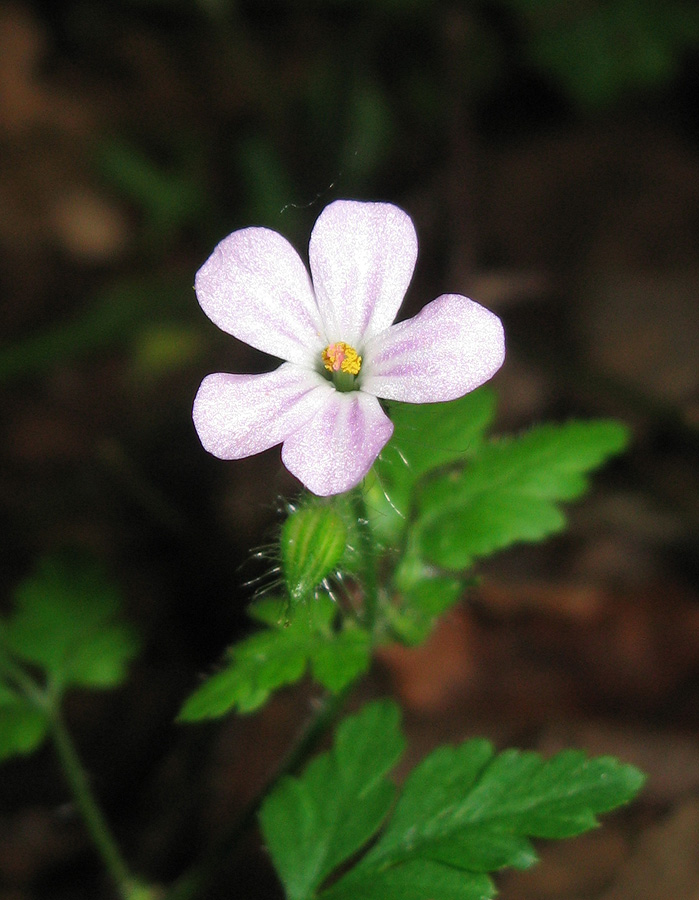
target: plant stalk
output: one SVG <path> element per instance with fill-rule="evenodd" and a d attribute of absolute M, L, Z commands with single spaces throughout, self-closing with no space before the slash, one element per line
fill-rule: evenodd
<path fill-rule="evenodd" d="M 289 752 L 261 792 L 248 804 L 234 823 L 221 836 L 202 859 L 179 878 L 177 882 L 167 893 L 167 900 L 191 900 L 211 887 L 227 856 L 240 840 L 242 836 L 253 824 L 266 797 L 270 795 L 281 778 L 296 773 L 317 748 L 323 738 L 339 716 L 353 688 L 352 683 L 336 694 L 326 694 L 315 714 L 300 734 Z M 375 542 L 368 516 L 363 492 L 361 485 L 352 491 L 351 504 L 358 523 L 359 535 L 358 539 L 361 562 L 361 575 L 364 600 L 363 623 L 370 633 L 374 632 L 378 611 L 378 600 L 377 559 Z"/>
<path fill-rule="evenodd" d="M 352 492 L 352 504 L 359 528 L 358 548 L 362 563 L 362 583 L 364 598 L 364 625 L 371 635 L 373 634 L 377 619 L 379 594 L 378 587 L 376 546 L 367 511 L 362 485 L 358 485 Z"/>
<path fill-rule="evenodd" d="M 296 773 L 315 750 L 340 713 L 354 685 L 349 685 L 337 694 L 326 694 L 316 712 L 299 736 L 291 749 L 261 792 L 245 807 L 239 817 L 216 841 L 203 858 L 179 878 L 176 884 L 167 892 L 166 900 L 190 900 L 201 895 L 210 888 L 225 862 L 246 831 L 251 828 L 264 801 L 271 793 L 281 778 Z"/>
<path fill-rule="evenodd" d="M 105 866 L 116 885 L 122 900 L 141 900 L 151 895 L 150 891 L 139 884 L 129 870 L 121 854 L 117 844 L 92 793 L 83 767 L 69 732 L 58 710 L 52 710 L 50 717 L 51 733 L 63 771 L 68 782 L 86 827 Z"/>

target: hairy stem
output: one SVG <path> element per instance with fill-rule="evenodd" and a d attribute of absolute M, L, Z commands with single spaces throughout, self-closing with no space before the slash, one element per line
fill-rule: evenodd
<path fill-rule="evenodd" d="M 361 571 L 364 600 L 364 625 L 371 634 L 374 630 L 378 611 L 378 590 L 377 567 L 376 544 L 368 516 L 364 494 L 360 484 L 352 493 L 352 502 L 359 529 L 358 546 L 362 567 Z"/>
<path fill-rule="evenodd" d="M 300 734 L 292 747 L 264 788 L 247 806 L 230 828 L 226 829 L 204 857 L 179 879 L 167 894 L 167 900 L 188 900 L 201 895 L 211 887 L 242 837 L 253 824 L 265 799 L 274 789 L 282 777 L 297 772 L 316 750 L 322 739 L 338 718 L 354 685 L 350 684 L 337 694 L 326 694 L 314 715 Z M 358 550 L 361 561 L 360 575 L 364 596 L 363 623 L 372 634 L 377 621 L 379 593 L 378 589 L 376 544 L 367 513 L 363 491 L 361 485 L 351 493 L 352 508 L 359 524 Z"/>

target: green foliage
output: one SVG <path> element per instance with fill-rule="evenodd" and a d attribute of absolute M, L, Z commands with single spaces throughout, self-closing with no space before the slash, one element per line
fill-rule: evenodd
<path fill-rule="evenodd" d="M 478 451 L 495 411 L 495 394 L 487 388 L 482 388 L 454 401 L 420 405 L 404 403 L 391 403 L 388 413 L 394 425 L 394 434 L 375 465 L 376 478 L 369 488 L 368 507 L 372 517 L 372 524 L 377 536 L 391 542 L 402 532 L 410 515 L 413 492 L 421 478 L 431 471 L 454 462 L 469 459 Z"/>
<path fill-rule="evenodd" d="M 393 563 L 391 586 L 392 603 L 384 608 L 393 636 L 410 645 L 426 639 L 437 617 L 459 600 L 465 590 L 467 573 L 475 561 L 518 542 L 538 541 L 563 528 L 566 520 L 559 504 L 579 498 L 588 486 L 587 474 L 624 448 L 629 436 L 624 426 L 612 421 L 571 422 L 563 425 L 545 425 L 518 437 L 488 440 L 485 434 L 495 414 L 495 398 L 491 390 L 483 388 L 453 402 L 427 405 L 392 404 L 389 411 L 395 426 L 394 436 L 382 453 L 367 487 L 367 504 L 374 533 L 386 547 L 386 559 Z"/>
<path fill-rule="evenodd" d="M 623 425 L 610 421 L 596 421 L 540 426 L 519 437 L 503 439 L 483 446 L 481 452 L 462 470 L 448 472 L 431 480 L 419 495 L 417 527 L 419 544 L 426 558 L 448 569 L 465 570 L 474 560 L 519 542 L 537 541 L 565 527 L 565 517 L 557 504 L 577 498 L 588 488 L 586 473 L 600 465 L 608 457 L 621 451 L 627 443 L 628 435 Z"/>
<path fill-rule="evenodd" d="M 154 320 L 160 320 L 162 327 L 172 327 L 173 313 L 191 306 L 192 294 L 191 282 L 169 276 L 147 277 L 120 281 L 101 290 L 84 310 L 72 320 L 63 322 L 15 343 L 0 347 L 0 384 L 22 377 L 39 375 L 58 365 L 64 364 L 108 348 L 127 345 L 133 341 L 141 345 L 144 337 L 138 335 L 153 333 Z M 189 345 L 184 348 L 185 357 L 192 354 L 192 334 L 190 329 Z M 142 346 L 136 346 L 138 356 L 142 354 Z"/>
<path fill-rule="evenodd" d="M 522 17 L 526 50 L 532 62 L 553 77 L 574 102 L 583 107 L 603 107 L 632 92 L 664 85 L 676 74 L 684 51 L 699 40 L 699 8 L 682 0 L 617 0 L 607 3 L 585 2 L 574 4 L 562 4 L 552 0 L 504 0 Z"/>
<path fill-rule="evenodd" d="M 124 680 L 127 665 L 138 650 L 139 642 L 132 628 L 115 621 L 120 605 L 119 593 L 114 585 L 92 561 L 55 556 L 43 559 L 32 574 L 17 586 L 14 596 L 14 612 L 5 620 L 0 622 L 0 761 L 15 755 L 29 753 L 40 746 L 48 732 L 64 691 L 71 687 L 100 689 L 116 686 Z"/>
<path fill-rule="evenodd" d="M 405 583 L 404 587 L 400 589 L 398 603 L 387 608 L 387 617 L 393 633 L 405 645 L 415 645 L 423 642 L 429 635 L 436 619 L 459 601 L 463 595 L 465 585 L 461 579 L 447 576 L 436 576 L 424 568 L 422 577 Z"/>
<path fill-rule="evenodd" d="M 381 621 L 374 637 L 319 587 L 326 578 L 337 573 L 355 577 L 359 539 L 356 510 L 349 496 L 334 498 L 332 505 L 313 503 L 292 513 L 280 533 L 280 555 L 288 600 L 269 600 L 253 606 L 252 615 L 266 627 L 230 649 L 225 664 L 190 697 L 179 714 L 181 722 L 219 717 L 233 709 L 249 713 L 264 704 L 273 691 L 298 681 L 308 669 L 316 681 L 334 693 L 343 689 L 368 668 L 373 641 L 396 639 L 409 646 L 422 642 L 429 634 L 437 618 L 462 598 L 474 560 L 518 542 L 539 540 L 563 527 L 566 521 L 558 504 L 578 497 L 587 487 L 587 473 L 625 445 L 628 433 L 620 424 L 604 421 L 542 426 L 516 438 L 486 441 L 485 432 L 494 415 L 493 393 L 481 390 L 449 403 L 420 406 L 399 403 L 391 408 L 396 433 L 378 462 L 376 476 L 366 489 L 366 503 L 373 535 L 381 540 L 377 562 L 386 584 L 380 595 Z"/>
<path fill-rule="evenodd" d="M 347 529 L 341 516 L 330 506 L 313 505 L 300 508 L 289 515 L 282 528 L 280 543 L 283 572 L 289 597 L 295 603 L 309 596 L 336 568 L 345 551 L 347 540 Z"/>
<path fill-rule="evenodd" d="M 191 158 L 197 154 L 198 147 L 187 141 L 172 142 L 168 148 L 174 157 L 172 164 L 167 167 L 152 159 L 142 148 L 122 140 L 105 140 L 100 149 L 97 162 L 102 175 L 112 186 L 136 205 L 142 212 L 146 231 L 152 238 L 156 236 L 161 244 L 172 239 L 179 230 L 196 219 L 207 206 L 207 201 L 196 172 L 192 171 Z"/>
<path fill-rule="evenodd" d="M 179 716 L 180 721 L 193 721 L 220 716 L 234 708 L 243 713 L 252 711 L 263 705 L 274 690 L 299 680 L 309 665 L 317 681 L 333 692 L 340 691 L 369 667 L 370 636 L 350 619 L 337 626 L 338 608 L 326 594 L 321 594 L 307 604 L 300 604 L 286 616 L 283 601 L 273 600 L 260 601 L 252 607 L 252 615 L 268 627 L 232 647 L 223 668 L 204 683 L 186 702 Z"/>
<path fill-rule="evenodd" d="M 48 726 L 47 716 L 44 712 L 16 691 L 0 682 L 0 762 L 15 755 L 27 754 L 38 748 L 45 738 Z"/>
<path fill-rule="evenodd" d="M 115 621 L 121 604 L 118 589 L 95 564 L 87 561 L 51 557 L 42 560 L 34 573 L 18 586 L 15 592 L 15 611 L 6 623 L 1 634 L 3 649 L 21 663 L 26 663 L 43 670 L 53 692 L 58 693 L 68 687 L 106 688 L 116 686 L 124 680 L 127 666 L 139 650 L 139 642 L 132 628 Z"/>
<path fill-rule="evenodd" d="M 589 760 L 582 751 L 565 751 L 546 761 L 536 753 L 511 750 L 497 755 L 489 741 L 477 739 L 435 750 L 411 772 L 390 818 L 379 832 L 390 805 L 391 791 L 385 776 L 400 756 L 403 742 L 397 727 L 398 710 L 393 703 L 381 702 L 369 705 L 340 725 L 333 750 L 316 758 L 299 778 L 286 778 L 261 807 L 262 830 L 289 900 L 356 900 L 360 898 L 426 900 L 436 897 L 463 900 L 486 900 L 496 894 L 488 873 L 507 867 L 528 868 L 538 859 L 529 839 L 571 837 L 597 826 L 597 816 L 630 801 L 643 785 L 644 776 L 636 769 L 607 756 Z M 373 840 L 369 850 L 329 888 L 320 890 L 329 875 Z"/>
<path fill-rule="evenodd" d="M 389 466 L 398 462 L 397 455 L 408 468 L 410 477 L 413 482 L 429 471 L 455 461 L 470 457 L 476 453 L 483 440 L 484 433 L 492 421 L 495 413 L 496 398 L 492 390 L 484 387 L 455 400 L 443 403 L 423 404 L 392 404 L 389 411 L 395 430 L 384 463 Z M 388 469 L 385 474 L 390 478 Z"/>
<path fill-rule="evenodd" d="M 346 719 L 338 728 L 333 749 L 311 761 L 302 778 L 287 777 L 280 782 L 261 808 L 260 819 L 272 858 L 286 889 L 288 900 L 301 900 L 310 896 L 331 872 L 364 845 L 378 829 L 388 813 L 395 794 L 395 787 L 386 777 L 404 752 L 405 741 L 399 729 L 398 707 L 390 703 L 375 703 L 366 707 L 357 715 Z"/>

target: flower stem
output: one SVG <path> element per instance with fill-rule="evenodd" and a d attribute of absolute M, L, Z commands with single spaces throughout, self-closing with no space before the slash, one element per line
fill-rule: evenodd
<path fill-rule="evenodd" d="M 352 684 L 336 694 L 325 694 L 315 714 L 300 734 L 289 752 L 261 792 L 249 802 L 235 822 L 230 825 L 210 847 L 205 856 L 179 878 L 177 882 L 166 894 L 166 900 L 189 900 L 200 895 L 213 886 L 215 880 L 231 857 L 232 853 L 242 837 L 253 824 L 265 799 L 270 795 L 281 778 L 296 773 L 315 750 L 326 733 L 331 727 L 341 712 L 353 686 Z"/>
<path fill-rule="evenodd" d="M 50 726 L 52 736 L 63 771 L 72 791 L 86 827 L 109 873 L 117 886 L 122 900 L 143 900 L 152 895 L 151 891 L 138 883 L 128 869 L 114 838 L 90 789 L 86 775 L 69 732 L 58 709 L 54 708 L 50 713 Z"/>
<path fill-rule="evenodd" d="M 364 625 L 371 634 L 374 630 L 378 611 L 378 602 L 379 594 L 378 589 L 376 544 L 368 515 L 363 491 L 361 485 L 352 491 L 352 502 L 355 515 L 358 525 L 359 536 L 358 540 L 362 566 L 362 585 L 364 593 Z"/>
<path fill-rule="evenodd" d="M 323 737 L 332 726 L 340 714 L 355 683 L 351 683 L 336 694 L 326 694 L 312 719 L 308 723 L 265 787 L 243 810 L 239 817 L 217 840 L 205 856 L 180 877 L 177 882 L 167 893 L 167 900 L 189 900 L 202 894 L 211 887 L 240 839 L 253 824 L 265 799 L 270 795 L 282 777 L 296 773 L 317 748 Z M 361 560 L 361 577 L 364 596 L 363 620 L 366 628 L 373 634 L 377 619 L 379 594 L 377 575 L 377 561 L 376 544 L 367 513 L 364 495 L 361 486 L 353 491 L 351 497 L 352 507 L 358 523 L 358 549 Z"/>

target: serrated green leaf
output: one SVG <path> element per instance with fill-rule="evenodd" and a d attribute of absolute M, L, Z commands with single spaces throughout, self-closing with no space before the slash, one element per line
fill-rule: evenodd
<path fill-rule="evenodd" d="M 57 688 L 76 686 L 102 688 L 115 686 L 124 679 L 127 665 L 138 651 L 139 642 L 132 628 L 114 621 L 120 606 L 119 590 L 92 561 L 51 557 L 42 560 L 34 574 L 19 585 L 15 592 L 15 612 L 6 623 L 3 640 L 7 649 L 19 659 L 42 668 Z"/>
<path fill-rule="evenodd" d="M 48 726 L 46 715 L 35 706 L 5 685 L 0 683 L 0 762 L 16 755 L 28 754 L 39 747 L 47 734 Z"/>
<path fill-rule="evenodd" d="M 413 480 L 431 470 L 472 455 L 492 420 L 495 412 L 495 395 L 489 388 L 481 388 L 455 400 L 442 403 L 422 404 L 394 403 L 389 406 L 389 415 L 394 425 L 394 433 L 381 459 L 382 472 L 389 475 L 389 467 L 399 463 L 408 469 Z"/>
<path fill-rule="evenodd" d="M 331 506 L 307 506 L 294 511 L 286 520 L 281 531 L 280 544 L 283 574 L 291 601 L 297 602 L 310 595 L 323 580 L 334 571 L 344 553 L 347 541 L 347 530 L 341 516 Z"/>
<path fill-rule="evenodd" d="M 313 674 L 317 681 L 331 691 L 337 692 L 353 681 L 368 668 L 371 646 L 370 635 L 363 629 L 358 627 L 349 621 L 341 632 L 337 634 L 331 642 L 325 641 L 318 643 L 311 653 L 311 661 Z"/>
<path fill-rule="evenodd" d="M 340 726 L 333 751 L 314 760 L 300 778 L 287 778 L 263 806 L 262 827 L 289 900 L 366 900 L 432 900 L 436 897 L 458 900 L 489 900 L 496 892 L 487 874 L 506 867 L 529 868 L 537 858 L 530 839 L 571 837 L 596 826 L 598 816 L 631 800 L 642 786 L 645 777 L 638 770 L 609 757 L 589 759 L 582 751 L 564 751 L 546 761 L 537 753 L 509 750 L 497 755 L 490 741 L 479 739 L 437 749 L 413 770 L 382 833 L 360 860 L 326 890 L 316 893 L 330 874 L 371 840 L 386 812 L 381 803 L 368 816 L 363 806 L 369 786 L 373 791 L 399 757 L 403 743 L 397 730 L 398 710 L 393 703 L 372 704 Z M 381 737 L 393 748 L 387 753 Z"/>
<path fill-rule="evenodd" d="M 596 826 L 597 816 L 631 800 L 645 780 L 640 772 L 611 758 L 588 759 L 581 751 L 565 751 L 547 761 L 535 753 L 512 750 L 496 755 L 489 741 L 473 740 L 456 747 L 442 747 L 432 753 L 410 774 L 392 817 L 380 839 L 352 871 L 321 897 L 325 900 L 339 900 L 344 897 L 361 896 L 365 885 L 373 884 L 379 875 L 389 885 L 392 872 L 399 873 L 407 863 L 419 866 L 426 861 L 466 872 L 469 879 L 473 873 L 485 873 L 509 866 L 527 868 L 537 859 L 529 838 L 561 838 L 579 834 Z M 416 900 L 429 900 L 431 893 L 415 894 Z"/>
<path fill-rule="evenodd" d="M 419 644 L 427 638 L 431 631 L 437 618 L 457 603 L 463 594 L 464 586 L 461 580 L 446 576 L 425 575 L 422 579 L 405 587 L 400 594 L 398 604 L 387 608 L 386 614 L 393 631 L 403 642 L 409 645 Z"/>
<path fill-rule="evenodd" d="M 461 871 L 426 860 L 413 860 L 400 867 L 381 872 L 373 872 L 369 875 L 352 871 L 335 885 L 318 896 L 323 900 L 488 900 L 496 895 L 491 879 L 484 875 Z"/>
<path fill-rule="evenodd" d="M 565 518 L 557 503 L 578 498 L 588 487 L 586 473 L 597 467 L 608 457 L 621 451 L 627 443 L 628 432 L 621 424 L 611 421 L 594 421 L 541 426 L 517 438 L 500 440 L 482 448 L 478 455 L 463 471 L 447 473 L 430 481 L 420 493 L 418 513 L 418 539 L 423 554 L 438 565 L 456 570 L 468 568 L 474 560 L 518 542 L 537 541 L 565 527 Z"/>
<path fill-rule="evenodd" d="M 337 614 L 337 607 L 327 595 L 321 594 L 306 604 L 299 605 L 285 617 L 283 605 L 273 599 L 254 605 L 252 615 L 270 627 L 231 647 L 224 668 L 210 678 L 187 700 L 180 713 L 179 720 L 190 722 L 221 716 L 235 708 L 242 713 L 252 712 L 264 704 L 272 692 L 301 678 L 310 663 L 314 676 L 325 687 L 332 691 L 340 691 L 369 666 L 370 642 L 368 633 L 349 622 L 336 632 L 332 626 Z"/>
<path fill-rule="evenodd" d="M 470 458 L 481 444 L 485 432 L 493 418 L 495 410 L 495 394 L 487 388 L 481 388 L 453 401 L 430 404 L 391 403 L 389 407 L 389 415 L 394 425 L 393 436 L 375 464 L 373 478 L 368 481 L 369 494 L 367 504 L 375 531 L 384 540 L 391 541 L 403 530 L 409 513 L 412 494 L 416 483 L 429 472 L 456 461 Z"/>
<path fill-rule="evenodd" d="M 386 816 L 394 797 L 395 787 L 385 777 L 403 753 L 405 742 L 399 728 L 399 711 L 395 704 L 377 701 L 343 721 L 337 730 L 333 750 L 313 759 L 300 778 L 285 778 L 265 802 L 260 813 L 261 826 L 274 863 L 283 883 L 289 900 L 306 900 L 332 871 L 350 857 L 372 837 Z"/>

